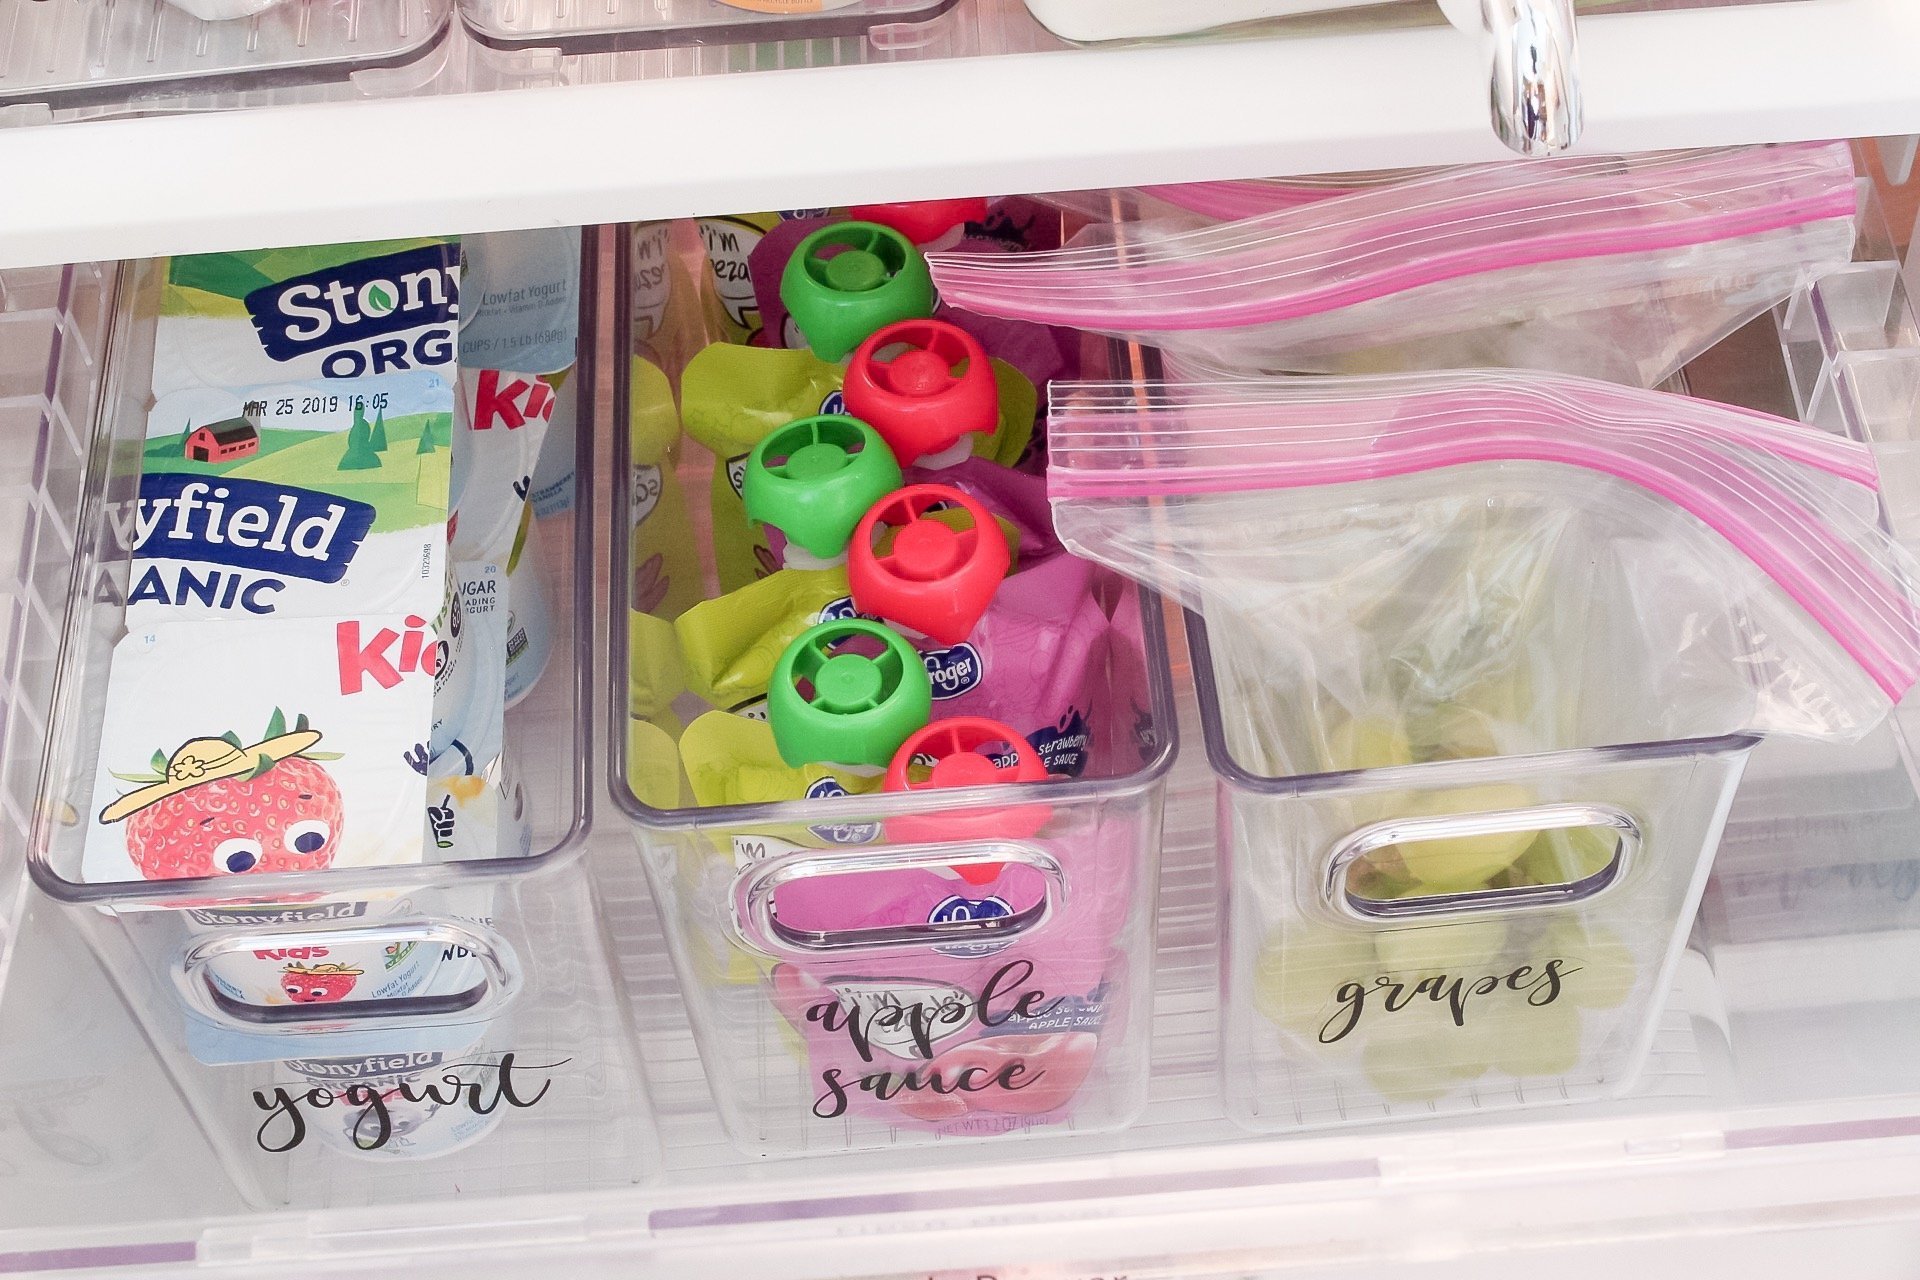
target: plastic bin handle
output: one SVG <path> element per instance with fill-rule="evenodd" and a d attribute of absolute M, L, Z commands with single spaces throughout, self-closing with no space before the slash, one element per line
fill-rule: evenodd
<path fill-rule="evenodd" d="M 1327 902 L 1347 917 L 1370 922 L 1561 905 L 1589 900 L 1619 881 L 1638 853 L 1641 842 L 1641 825 L 1624 810 L 1600 804 L 1552 804 L 1483 812 L 1393 818 L 1361 827 L 1336 843 L 1329 858 L 1323 888 Z M 1601 870 L 1576 881 L 1497 888 L 1395 899 L 1373 899 L 1356 897 L 1345 889 L 1350 865 L 1380 849 L 1400 844 L 1589 827 L 1613 830 L 1619 842 L 1614 858 Z"/>
<path fill-rule="evenodd" d="M 492 930 L 473 924 L 421 919 L 344 929 L 261 932 L 233 931 L 203 940 L 188 949 L 173 971 L 175 982 L 191 1012 L 225 1028 L 252 1033 L 281 1028 L 302 1031 L 339 1031 L 349 1024 L 484 1020 L 496 1015 L 518 989 L 520 974 L 510 946 Z M 462 948 L 480 963 L 480 981 L 460 991 L 326 1003 L 270 1005 L 239 999 L 222 990 L 214 978 L 214 967 L 223 957 L 262 949 L 296 947 L 351 948 L 388 945 Z"/>
<path fill-rule="evenodd" d="M 1005 941 L 1041 928 L 1066 901 L 1067 886 L 1063 868 L 1053 856 L 1029 844 L 1006 842 L 971 842 L 829 851 L 799 851 L 763 860 L 746 869 L 735 882 L 732 903 L 734 928 L 745 944 L 771 956 L 808 957 L 851 950 L 914 949 L 956 942 Z M 877 925 L 828 930 L 798 929 L 779 921 L 775 897 L 782 887 L 807 878 L 928 870 L 946 870 L 993 864 L 1022 864 L 1042 875 L 1044 890 L 1036 904 L 1003 916 L 938 922 Z"/>

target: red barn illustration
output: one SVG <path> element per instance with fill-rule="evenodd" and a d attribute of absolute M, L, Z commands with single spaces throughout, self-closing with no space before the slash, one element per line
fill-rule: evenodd
<path fill-rule="evenodd" d="M 201 462 L 225 462 L 253 455 L 258 451 L 260 441 L 256 427 L 245 416 L 200 426 L 186 436 L 183 447 L 184 456 L 189 460 Z"/>

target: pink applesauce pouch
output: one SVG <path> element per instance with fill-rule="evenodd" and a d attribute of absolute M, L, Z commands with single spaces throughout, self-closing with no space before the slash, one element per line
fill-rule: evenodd
<path fill-rule="evenodd" d="M 858 1113 L 955 1134 L 995 1134 L 1063 1120 L 1097 1063 L 1103 1038 L 1124 1033 L 1127 1009 L 1125 957 L 1112 946 L 1127 915 L 1126 880 L 1084 863 L 1101 857 L 1092 842 L 1037 842 L 1027 846 L 1039 859 L 1001 864 L 994 879 L 978 884 L 953 867 L 910 866 L 793 877 L 770 894 L 779 936 L 749 936 L 750 944 L 784 958 L 772 971 L 774 1004 L 805 1041 L 812 1082 L 812 1113 L 823 1121 Z M 886 862 L 886 850 L 874 850 L 872 861 Z M 860 938 L 893 941 L 861 947 Z M 1057 859 L 1058 873 L 1038 864 Z"/>

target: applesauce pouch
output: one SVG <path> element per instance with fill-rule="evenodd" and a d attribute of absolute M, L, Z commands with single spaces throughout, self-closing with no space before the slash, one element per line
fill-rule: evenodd
<path fill-rule="evenodd" d="M 840 370 L 803 351 L 774 351 L 721 344 L 705 348 L 688 363 L 682 379 L 682 412 L 686 433 L 714 454 L 710 496 L 710 511 L 716 566 L 722 591 L 732 591 L 780 567 L 768 548 L 764 532 L 747 521 L 741 494 L 747 456 L 766 434 L 798 418 L 841 411 Z"/>
<path fill-rule="evenodd" d="M 1110 622 L 1093 590 L 1093 565 L 1059 554 L 1008 575 L 972 632 L 960 644 L 944 645 L 923 636 L 912 640 L 931 678 L 934 721 L 957 716 L 981 716 L 1013 726 L 1032 743 L 1051 775 L 1079 778 L 1086 769 L 1093 741 L 1094 697 L 1098 689 Z M 851 599 L 844 566 L 821 570 L 789 569 L 689 610 L 676 622 L 688 689 L 721 709 L 745 718 L 765 719 L 767 690 L 775 663 L 793 639 L 819 622 L 860 616 Z"/>
<path fill-rule="evenodd" d="M 780 561 L 768 544 L 766 531 L 746 519 L 741 493 L 749 454 L 769 433 L 802 417 L 844 413 L 843 367 L 820 360 L 807 350 L 780 350 L 720 345 L 706 348 L 688 364 L 682 382 L 682 412 L 687 433 L 715 454 L 710 503 L 714 548 L 721 589 L 726 592 L 780 569 Z M 996 359 L 993 363 L 1001 421 L 994 434 L 975 437 L 975 456 L 1005 465 L 1025 455 L 1032 440 L 1037 399 L 1034 384 L 1012 366 Z"/>
<path fill-rule="evenodd" d="M 781 758 L 767 721 L 713 710 L 694 719 L 679 737 L 680 756 L 697 805 L 708 807 L 863 794 L 881 790 L 884 777 L 826 764 L 790 766 Z"/>

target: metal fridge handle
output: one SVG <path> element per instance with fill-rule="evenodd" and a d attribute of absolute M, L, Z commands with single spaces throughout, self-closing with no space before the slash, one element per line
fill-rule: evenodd
<path fill-rule="evenodd" d="M 1546 156 L 1566 150 L 1579 139 L 1584 121 L 1578 66 L 1578 50 L 1573 0 L 1482 0 L 1482 15 L 1493 42 L 1490 95 L 1492 121 L 1496 134 L 1509 149 L 1526 156 Z"/>

